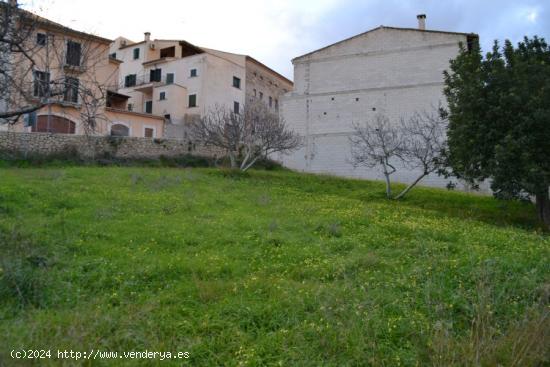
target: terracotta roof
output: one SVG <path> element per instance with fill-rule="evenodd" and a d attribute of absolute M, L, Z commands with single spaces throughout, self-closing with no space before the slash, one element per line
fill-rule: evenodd
<path fill-rule="evenodd" d="M 448 31 L 430 30 L 423 30 L 416 28 L 410 28 L 390 27 L 384 26 L 380 26 L 372 29 L 354 36 L 348 38 L 334 43 L 294 58 L 291 60 L 293 61 L 313 54 L 319 51 L 324 50 L 331 47 L 339 44 L 362 36 L 369 33 L 379 30 L 383 29 L 387 29 L 403 31 L 414 31 L 428 33 L 435 33 L 450 34 L 468 36 L 472 36 L 479 37 L 477 34 L 473 33 L 452 32 Z"/>

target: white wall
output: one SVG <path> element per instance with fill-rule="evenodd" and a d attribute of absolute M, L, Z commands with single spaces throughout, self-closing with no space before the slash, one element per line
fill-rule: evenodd
<path fill-rule="evenodd" d="M 306 147 L 290 155 L 280 157 L 285 165 L 291 168 L 308 172 L 326 173 L 343 176 L 376 179 L 383 178 L 376 169 L 354 168 L 350 162 L 350 148 L 349 139 L 353 123 L 366 123 L 380 112 L 394 122 L 411 115 L 416 111 L 428 110 L 446 101 L 443 95 L 443 71 L 449 68 L 449 60 L 457 56 L 459 41 L 466 42 L 466 35 L 425 32 L 382 28 L 295 60 L 295 90 L 281 99 L 281 113 L 291 128 L 305 137 Z M 393 177 L 397 182 L 410 183 L 418 176 L 419 172 L 401 169 Z M 436 176 L 423 179 L 422 184 L 444 188 L 449 180 Z"/>

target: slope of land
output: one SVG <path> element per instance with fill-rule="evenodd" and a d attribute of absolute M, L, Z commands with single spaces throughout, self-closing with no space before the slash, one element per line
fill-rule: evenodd
<path fill-rule="evenodd" d="M 189 351 L 189 365 L 334 365 L 432 365 L 517 363 L 522 366 L 544 360 L 548 341 L 549 258 L 550 238 L 539 229 L 532 205 L 421 187 L 402 202 L 387 201 L 381 183 L 349 180 L 287 172 L 255 171 L 243 176 L 212 169 L 61 167 L 57 168 L 4 168 L 0 174 L 0 365 L 15 364 L 8 354 L 15 348 L 85 351 Z M 134 365 L 137 360 L 97 361 L 99 365 Z M 52 359 L 40 361 L 45 365 L 60 363 Z"/>

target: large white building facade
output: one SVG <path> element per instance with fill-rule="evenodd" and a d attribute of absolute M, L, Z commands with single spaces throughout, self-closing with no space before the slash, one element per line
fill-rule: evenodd
<path fill-rule="evenodd" d="M 291 81 L 250 56 L 225 52 L 197 46 L 182 40 L 167 40 L 152 39 L 147 32 L 143 41 L 137 43 L 119 36 L 110 47 L 111 59 L 120 62 L 120 79 L 117 92 L 128 97 L 128 108 L 132 111 L 166 117 L 165 137 L 184 138 L 187 123 L 196 118 L 203 116 L 211 110 L 218 107 L 226 107 L 239 114 L 246 103 L 254 99 L 263 100 L 274 112 L 279 110 L 279 97 L 294 88 Z"/>
<path fill-rule="evenodd" d="M 449 69 L 449 61 L 457 56 L 460 42 L 470 48 L 479 38 L 473 34 L 424 30 L 424 16 L 419 16 L 419 29 L 386 27 L 381 26 L 367 32 L 293 59 L 295 89 L 282 98 L 281 114 L 290 127 L 304 137 L 304 147 L 290 155 L 279 157 L 287 167 L 306 172 L 325 173 L 341 176 L 374 179 L 384 178 L 378 169 L 356 168 L 351 164 L 351 152 L 349 138 L 352 133 L 353 123 L 366 123 L 373 120 L 376 114 L 385 114 L 392 122 L 410 116 L 416 111 L 429 110 L 440 103 L 445 104 L 443 71 Z M 392 177 L 396 182 L 410 183 L 419 173 L 401 168 Z M 446 186 L 449 180 L 433 175 L 423 179 L 421 184 L 440 187 Z"/>

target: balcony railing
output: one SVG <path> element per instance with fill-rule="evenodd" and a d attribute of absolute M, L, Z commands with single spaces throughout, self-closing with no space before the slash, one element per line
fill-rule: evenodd
<path fill-rule="evenodd" d="M 135 84 L 127 87 L 126 86 L 125 80 L 124 77 L 121 81 L 120 85 L 121 85 L 127 88 L 139 87 L 144 86 L 150 84 L 153 86 L 167 85 L 175 83 L 174 82 L 172 78 L 172 80 L 168 80 L 167 75 L 162 75 L 162 77 L 158 80 L 151 80 L 151 76 L 148 74 L 142 74 L 144 75 L 140 75 L 136 76 Z"/>

